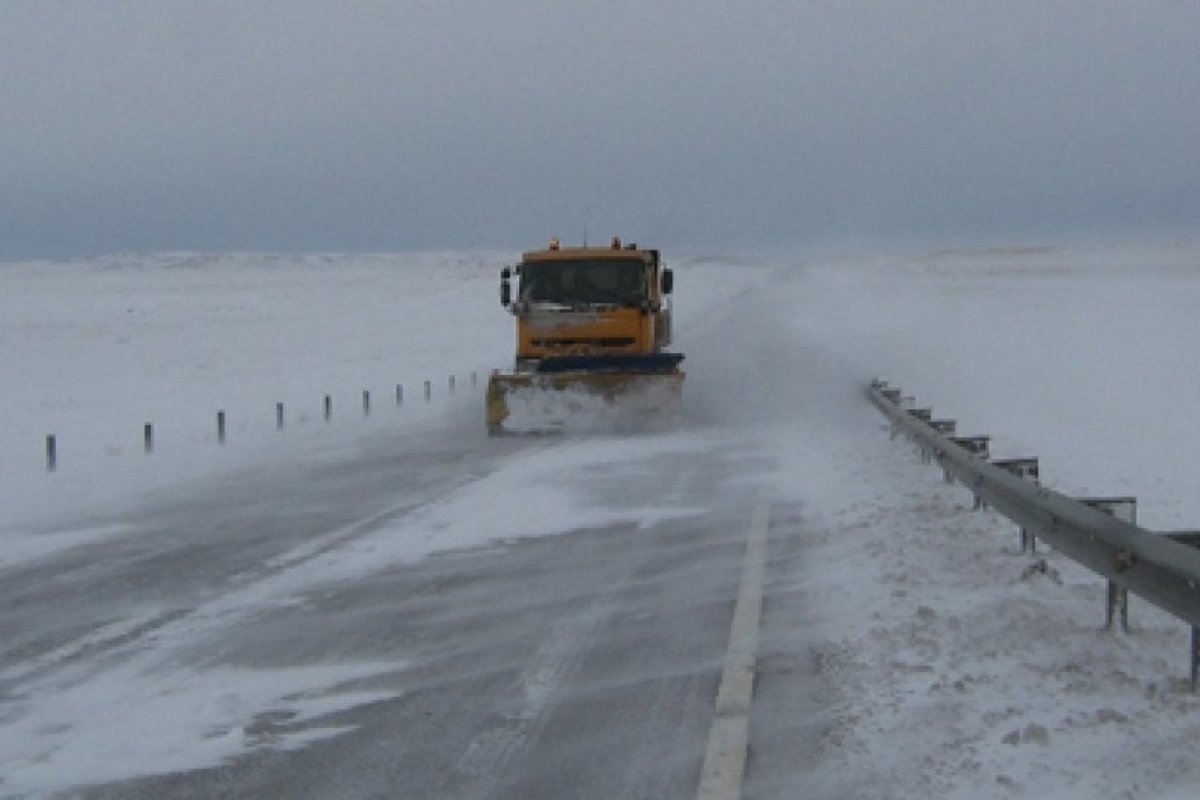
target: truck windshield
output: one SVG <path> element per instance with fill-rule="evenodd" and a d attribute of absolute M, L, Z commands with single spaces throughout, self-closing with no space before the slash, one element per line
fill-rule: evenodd
<path fill-rule="evenodd" d="M 637 305 L 645 299 L 646 293 L 643 261 L 634 259 L 606 259 L 602 260 L 572 260 L 522 263 L 520 272 L 521 276 L 520 299 L 524 302 L 539 302 L 565 305 L 594 304 Z"/>

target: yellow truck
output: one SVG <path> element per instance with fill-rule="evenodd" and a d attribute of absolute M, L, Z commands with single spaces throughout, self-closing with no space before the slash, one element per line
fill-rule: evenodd
<path fill-rule="evenodd" d="M 494 370 L 487 385 L 486 420 L 489 434 L 547 432 L 614 422 L 624 426 L 677 418 L 680 408 L 684 372 L 679 368 L 684 355 L 666 351 L 671 341 L 671 294 L 674 274 L 662 264 L 658 250 L 623 244 L 615 237 L 608 247 L 564 247 L 554 238 L 545 249 L 526 251 L 518 265 L 501 270 L 500 303 L 516 317 L 516 355 L 512 371 Z"/>

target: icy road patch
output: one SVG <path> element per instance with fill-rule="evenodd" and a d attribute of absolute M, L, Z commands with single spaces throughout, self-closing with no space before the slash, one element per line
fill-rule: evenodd
<path fill-rule="evenodd" d="M 0 755 L 3 777 L 0 787 L 5 796 L 43 795 L 78 785 L 114 781 L 140 775 L 163 774 L 210 766 L 258 746 L 291 750 L 345 732 L 346 728 L 305 724 L 342 710 L 394 698 L 399 692 L 350 689 L 346 685 L 398 670 L 399 664 L 337 664 L 256 670 L 221 667 L 208 670 L 172 669 L 153 671 L 138 659 L 68 685 L 45 689 L 0 709 Z"/>

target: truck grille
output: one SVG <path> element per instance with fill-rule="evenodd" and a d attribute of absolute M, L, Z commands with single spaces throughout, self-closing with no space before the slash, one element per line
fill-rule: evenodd
<path fill-rule="evenodd" d="M 533 346 L 541 348 L 554 349 L 586 347 L 605 348 L 620 348 L 633 346 L 636 341 L 634 337 L 591 337 L 587 338 L 538 338 L 532 339 Z"/>

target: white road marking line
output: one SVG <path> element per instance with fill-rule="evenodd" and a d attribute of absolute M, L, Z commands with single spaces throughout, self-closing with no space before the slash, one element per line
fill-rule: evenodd
<path fill-rule="evenodd" d="M 747 757 L 749 722 L 755 673 L 762 605 L 763 578 L 770 511 L 766 502 L 755 508 L 748 536 L 741 580 L 731 628 L 730 641 L 721 682 L 717 693 L 714 722 L 711 729 L 697 794 L 698 800 L 736 800 L 741 797 L 741 782 Z"/>

